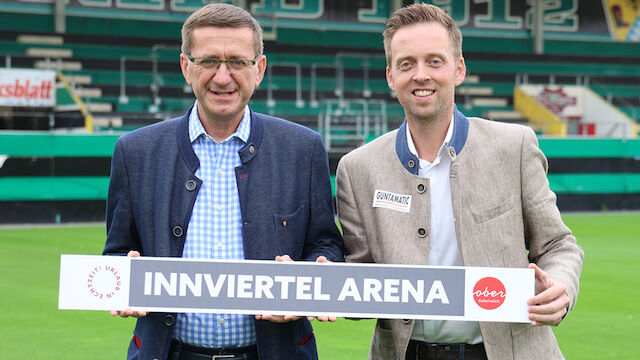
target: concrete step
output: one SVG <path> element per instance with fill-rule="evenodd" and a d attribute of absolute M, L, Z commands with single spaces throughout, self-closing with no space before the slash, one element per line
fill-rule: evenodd
<path fill-rule="evenodd" d="M 508 106 L 508 99 L 504 98 L 483 98 L 477 97 L 479 98 L 475 98 L 471 99 L 472 105 L 475 106 L 492 106 L 501 107 Z"/>
<path fill-rule="evenodd" d="M 77 71 L 82 70 L 82 66 L 81 62 L 73 61 L 60 61 L 62 62 L 55 61 L 51 61 L 48 66 L 46 60 L 39 60 L 34 63 L 34 68 L 41 69 L 63 70 L 70 71 Z"/>
<path fill-rule="evenodd" d="M 493 89 L 490 87 L 465 87 L 464 85 L 457 88 L 456 89 L 456 93 L 460 95 L 465 95 L 486 96 L 493 95 Z"/>
<path fill-rule="evenodd" d="M 475 84 L 479 83 L 479 76 L 477 75 L 467 75 L 464 80 L 463 84 Z"/>
<path fill-rule="evenodd" d="M 73 53 L 71 49 L 44 48 L 39 48 L 31 47 L 26 49 L 25 54 L 26 56 L 35 57 L 40 57 L 61 58 L 69 58 L 73 56 Z"/>
<path fill-rule="evenodd" d="M 118 116 L 97 116 L 93 118 L 93 124 L 94 126 L 110 128 L 108 127 L 122 127 L 123 125 L 123 121 L 122 117 Z"/>
<path fill-rule="evenodd" d="M 74 83 L 74 81 L 76 85 L 85 85 L 90 84 L 92 83 L 92 79 L 90 75 L 66 75 L 66 77 L 69 81 L 70 83 Z"/>
<path fill-rule="evenodd" d="M 485 118 L 496 120 L 522 119 L 523 118 L 522 114 L 518 111 L 495 110 L 493 111 L 489 111 L 482 113 Z"/>
<path fill-rule="evenodd" d="M 33 44 L 59 45 L 63 45 L 63 37 L 59 36 L 37 35 L 21 34 L 16 37 L 16 43 Z"/>
<path fill-rule="evenodd" d="M 98 98 L 102 97 L 102 89 L 98 88 L 87 88 L 81 87 L 83 88 L 76 88 L 74 92 L 75 92 L 75 94 L 83 98 Z"/>
<path fill-rule="evenodd" d="M 91 102 L 93 103 L 88 103 L 86 104 L 89 111 L 89 112 L 94 113 L 109 113 L 113 111 L 113 105 L 110 103 Z"/>

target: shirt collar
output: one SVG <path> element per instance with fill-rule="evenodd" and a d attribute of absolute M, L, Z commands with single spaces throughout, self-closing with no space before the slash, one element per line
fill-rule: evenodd
<path fill-rule="evenodd" d="M 189 118 L 189 136 L 191 144 L 201 136 L 212 138 L 206 132 L 198 116 L 197 103 L 197 99 Z M 244 107 L 243 117 L 235 132 L 221 142 L 223 142 L 235 137 L 239 139 L 244 143 L 248 142 L 251 126 L 251 117 L 248 105 Z"/>
<path fill-rule="evenodd" d="M 445 147 L 447 147 L 452 137 L 454 125 L 455 117 L 453 114 L 443 143 L 439 149 L 437 157 L 433 163 L 434 165 L 439 163 L 440 156 L 443 151 Z M 418 157 L 417 150 L 414 143 L 408 126 L 406 126 L 406 131 L 407 143 L 409 151 L 414 155 L 420 159 L 420 163 L 425 162 L 430 163 L 425 160 Z"/>

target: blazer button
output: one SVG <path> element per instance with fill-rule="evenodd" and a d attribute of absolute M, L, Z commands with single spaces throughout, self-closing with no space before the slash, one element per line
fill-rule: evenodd
<path fill-rule="evenodd" d="M 402 323 L 404 324 L 408 324 L 410 323 L 410 319 L 402 319 Z"/>
<path fill-rule="evenodd" d="M 409 160 L 408 162 L 408 166 L 411 168 L 413 168 L 415 166 L 415 162 L 413 160 Z"/>
<path fill-rule="evenodd" d="M 249 148 L 249 152 L 251 155 L 255 154 L 255 147 L 252 145 L 251 144 Z"/>
<path fill-rule="evenodd" d="M 185 186 L 188 191 L 194 191 L 196 189 L 197 185 L 195 181 L 193 180 L 188 180 L 185 185 Z"/>
<path fill-rule="evenodd" d="M 168 327 L 172 326 L 175 322 L 175 319 L 173 315 L 169 314 L 168 315 L 167 314 L 163 320 L 164 325 Z"/>
<path fill-rule="evenodd" d="M 419 227 L 418 232 L 419 237 L 423 238 L 426 237 L 426 230 L 424 228 L 420 228 Z"/>
<path fill-rule="evenodd" d="M 183 234 L 183 229 L 179 226 L 174 226 L 172 230 L 172 234 L 176 237 L 181 237 Z"/>
<path fill-rule="evenodd" d="M 455 157 L 456 156 L 456 152 L 454 148 L 450 148 L 449 151 L 449 153 L 451 157 Z"/>
<path fill-rule="evenodd" d="M 421 194 L 425 192 L 426 190 L 426 186 L 423 184 L 418 184 L 417 189 L 418 193 L 422 193 Z"/>

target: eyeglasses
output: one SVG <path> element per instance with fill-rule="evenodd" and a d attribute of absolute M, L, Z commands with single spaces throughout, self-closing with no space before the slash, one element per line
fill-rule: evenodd
<path fill-rule="evenodd" d="M 223 60 L 211 57 L 199 58 L 194 58 L 187 54 L 189 60 L 196 65 L 206 69 L 213 69 L 218 70 L 223 63 L 227 64 L 227 69 L 239 71 L 247 69 L 251 66 L 256 64 L 257 57 L 252 60 L 244 59 L 237 59 Z"/>

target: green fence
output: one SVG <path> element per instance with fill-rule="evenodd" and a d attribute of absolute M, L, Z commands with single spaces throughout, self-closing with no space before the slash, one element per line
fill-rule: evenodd
<path fill-rule="evenodd" d="M 29 132 L 8 131 L 0 133 L 0 164 L 11 158 L 110 158 L 117 139 L 121 134 L 97 134 L 93 135 L 61 134 L 45 132 Z M 0 177 L 0 201 L 38 201 L 61 200 L 105 200 L 107 195 L 108 176 L 11 176 L 6 174 Z M 595 159 L 602 161 L 609 159 L 625 160 L 630 163 L 640 162 L 640 139 L 627 140 L 619 139 L 559 139 L 541 138 L 539 142 L 541 148 L 551 162 L 555 159 L 573 159 L 586 162 Z M 586 173 L 582 172 L 563 173 L 561 169 L 556 169 L 548 175 L 552 190 L 559 194 L 640 194 L 640 165 L 634 165 L 627 171 Z"/>

